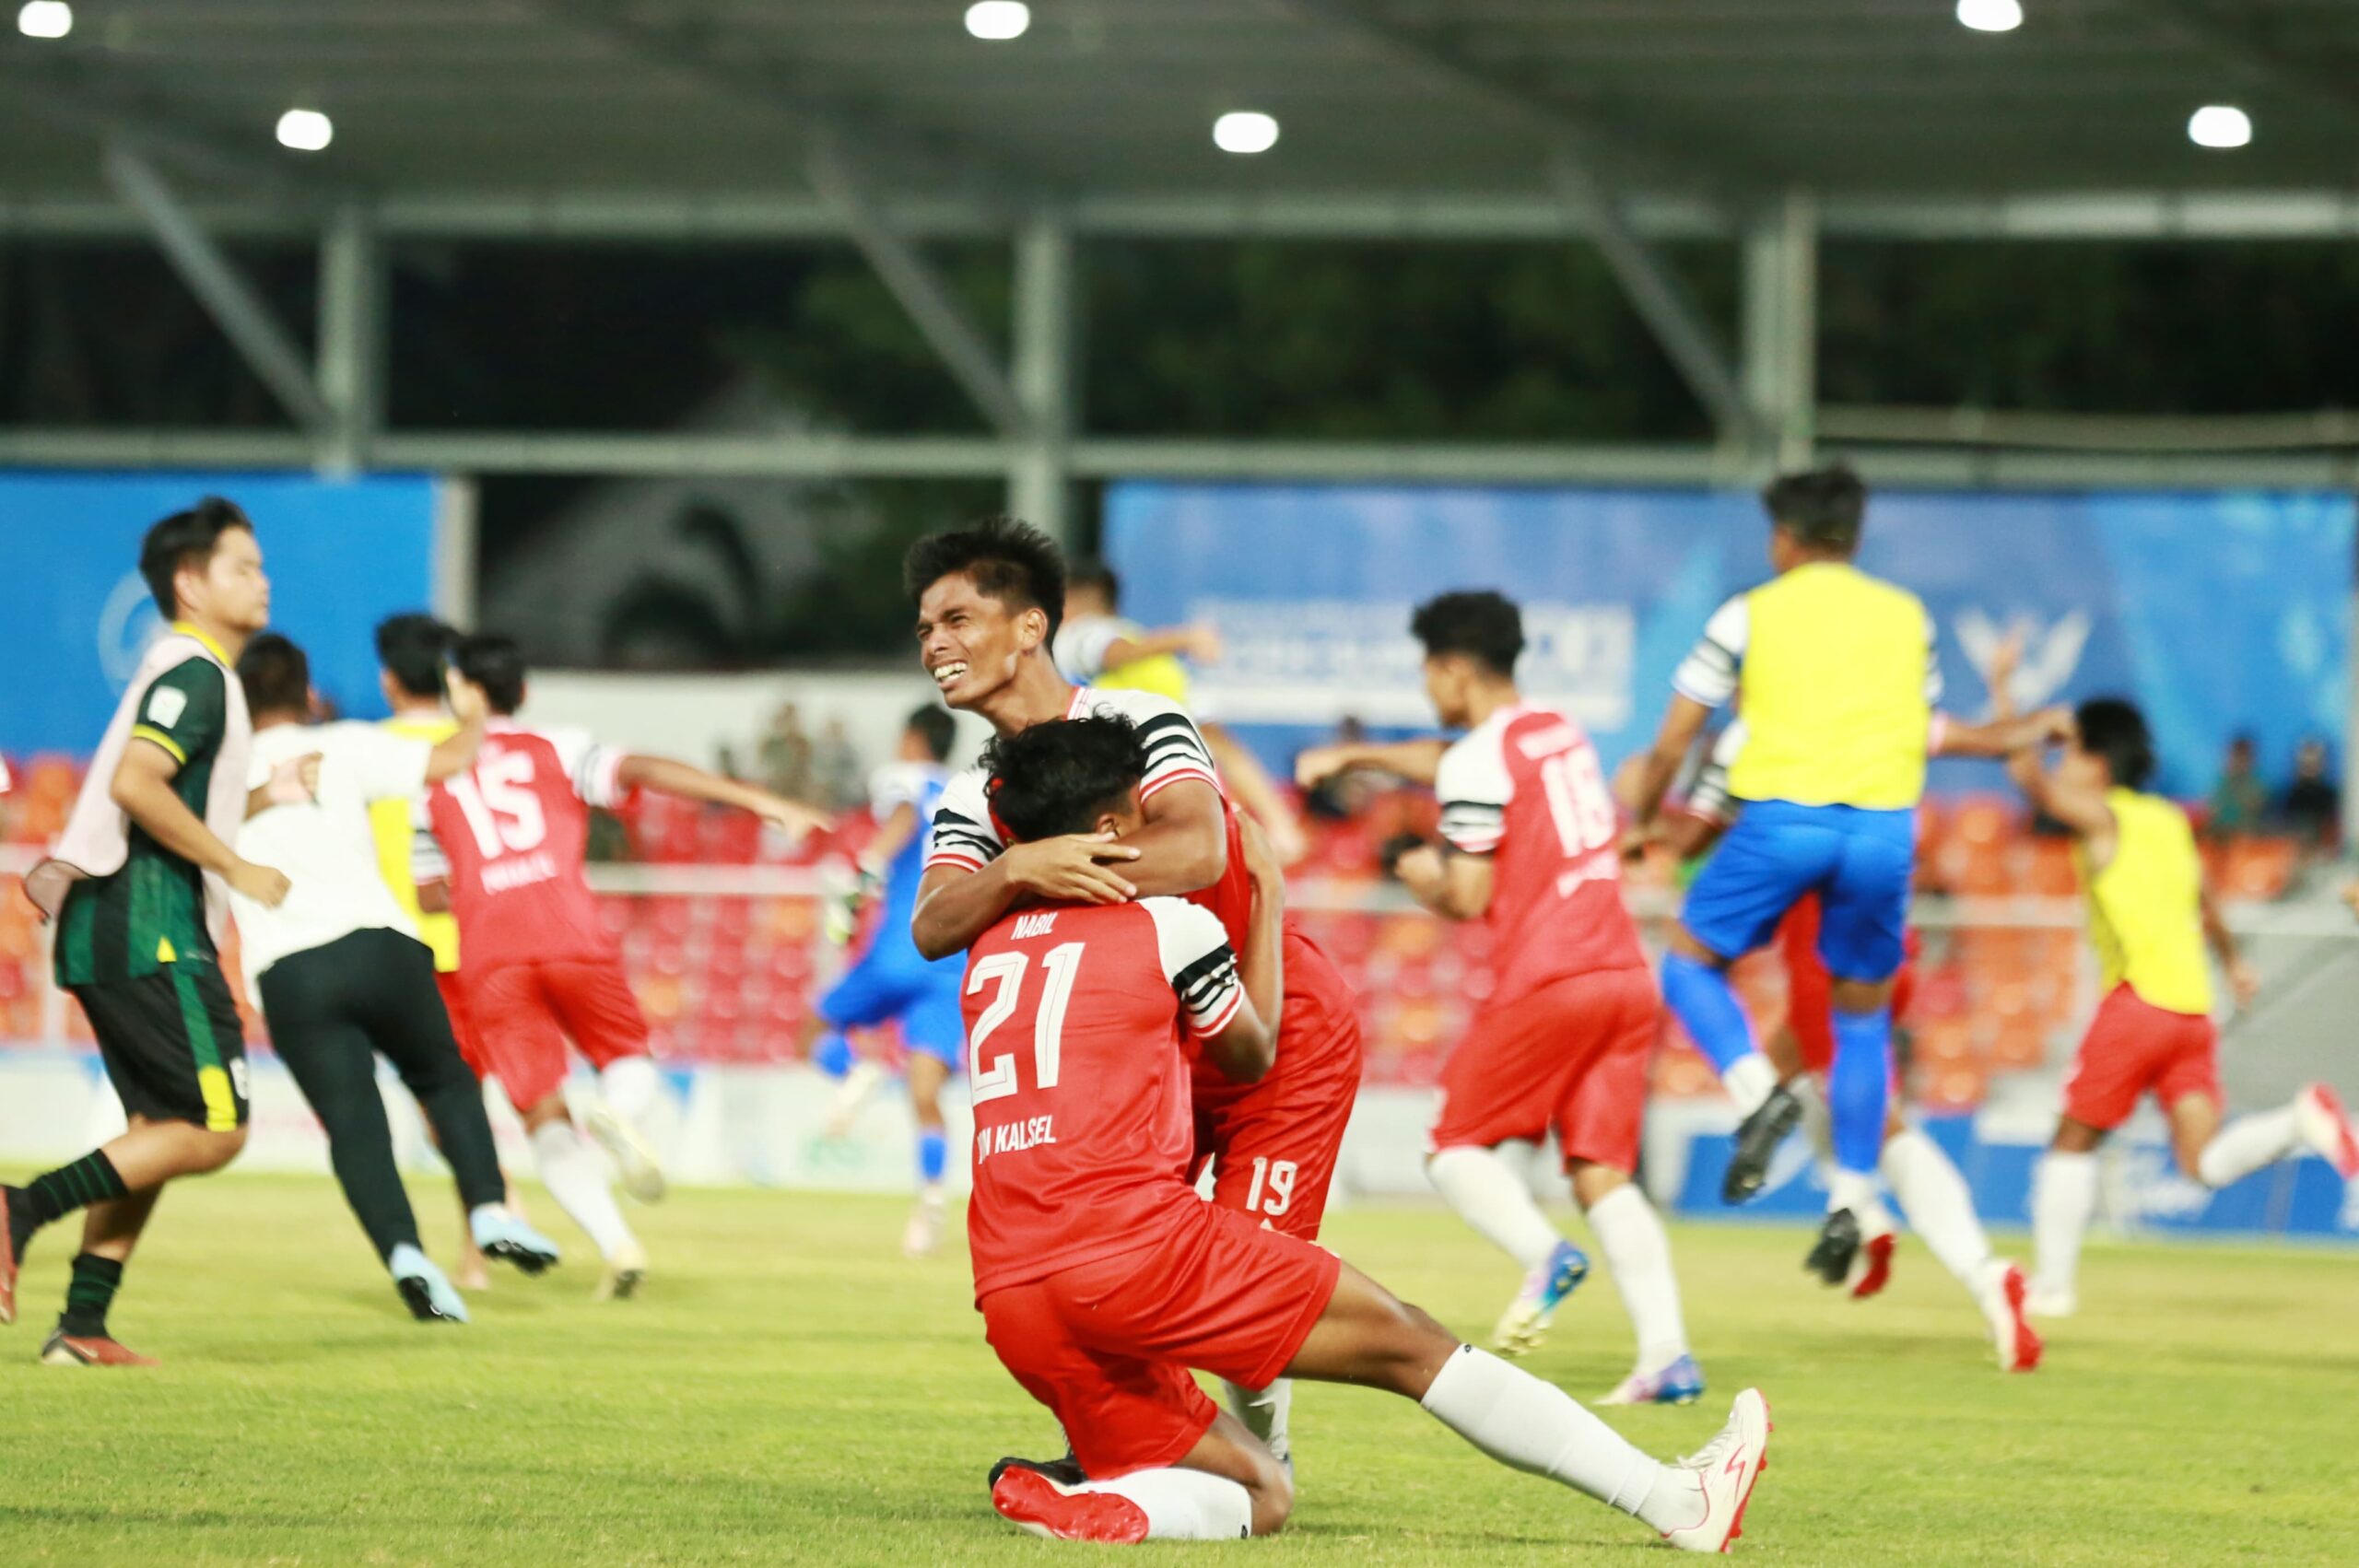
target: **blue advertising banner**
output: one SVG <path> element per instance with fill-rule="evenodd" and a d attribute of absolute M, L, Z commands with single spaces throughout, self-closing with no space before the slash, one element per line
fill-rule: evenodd
<path fill-rule="evenodd" d="M 253 520 L 272 587 L 272 625 L 306 648 L 317 686 L 353 718 L 383 715 L 370 635 L 375 621 L 393 612 L 429 607 L 434 574 L 436 483 L 419 475 L 332 481 L 286 474 L 0 474 L 0 625 L 7 627 L 17 661 L 9 695 L 0 705 L 0 751 L 85 753 L 94 745 L 160 617 L 136 568 L 140 541 L 150 524 L 211 493 L 234 498 Z"/>
<path fill-rule="evenodd" d="M 1590 730 L 1609 765 L 1648 742 L 1667 701 L 1671 673 L 1720 601 L 1768 576 L 1764 516 L 1751 495 L 1695 491 L 1124 483 L 1108 491 L 1104 547 L 1125 584 L 1123 613 L 1149 626 L 1204 618 L 1221 628 L 1226 657 L 1198 674 L 1197 696 L 1207 714 L 1235 725 L 1275 762 L 1352 715 L 1377 731 L 1431 725 L 1406 620 L 1414 603 L 1451 588 L 1497 588 L 1523 604 L 1529 648 L 1520 674 L 1528 694 L 1568 710 Z M 2008 630 L 2022 627 L 2028 644 L 2016 696 L 2028 706 L 2118 693 L 2140 701 L 2156 730 L 2165 789 L 2189 796 L 2208 790 L 2229 738 L 2250 731 L 2273 779 L 2306 736 L 2343 743 L 2348 708 L 2356 505 L 2349 495 L 2274 493 L 2013 495 L 1891 492 L 1873 500 L 1860 564 L 1919 592 L 1936 619 L 1949 708 L 1978 717 L 1989 700 L 1982 672 Z M 1936 776 L 1936 785 L 1996 780 L 1954 771 Z"/>

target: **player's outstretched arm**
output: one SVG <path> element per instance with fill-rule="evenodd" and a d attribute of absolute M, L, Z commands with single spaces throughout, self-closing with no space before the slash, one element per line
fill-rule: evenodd
<path fill-rule="evenodd" d="M 1234 798 L 1269 835 L 1270 848 L 1281 866 L 1298 862 L 1309 851 L 1309 843 L 1293 811 L 1254 754 L 1220 725 L 1207 721 L 1199 726 L 1207 747 Z"/>
<path fill-rule="evenodd" d="M 452 735 L 436 743 L 428 755 L 424 781 L 430 787 L 472 767 L 487 731 L 488 705 L 481 687 L 452 671 L 446 675 L 446 696 L 452 714 L 460 727 Z"/>
<path fill-rule="evenodd" d="M 1100 670 L 1117 669 L 1142 660 L 1167 655 L 1183 656 L 1203 664 L 1218 662 L 1224 651 L 1217 629 L 1208 624 L 1194 624 L 1140 631 L 1136 636 L 1118 637 L 1107 644 Z"/>
<path fill-rule="evenodd" d="M 1647 834 L 1662 808 L 1663 799 L 1713 710 L 1704 703 L 1675 692 L 1651 749 L 1642 756 L 1640 766 L 1625 776 L 1629 792 L 1624 802 L 1633 813 L 1632 841 L 1642 850 Z"/>
<path fill-rule="evenodd" d="M 1413 784 L 1432 786 L 1449 743 L 1438 737 L 1396 742 L 1342 743 L 1309 747 L 1297 755 L 1295 769 L 1297 786 L 1307 790 L 1355 767 L 1386 771 Z"/>
<path fill-rule="evenodd" d="M 282 872 L 244 860 L 181 800 L 170 785 L 182 764 L 158 743 L 135 736 L 125 748 L 110 783 L 110 799 L 165 849 L 224 878 L 234 891 L 271 908 L 284 902 L 290 883 Z"/>
<path fill-rule="evenodd" d="M 716 775 L 675 759 L 634 754 L 624 757 L 616 775 L 620 789 L 642 788 L 686 799 L 746 810 L 799 838 L 826 829 L 829 821 L 825 813 L 756 787 Z"/>

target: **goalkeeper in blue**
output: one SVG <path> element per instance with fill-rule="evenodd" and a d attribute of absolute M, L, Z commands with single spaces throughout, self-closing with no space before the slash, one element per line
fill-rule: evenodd
<path fill-rule="evenodd" d="M 864 1100 L 885 1075 L 881 1064 L 860 1057 L 844 1032 L 897 1023 L 906 1048 L 905 1076 L 917 1131 L 919 1199 L 904 1235 L 903 1250 L 913 1258 L 931 1254 L 941 1243 L 946 1208 L 947 1143 L 941 1093 L 962 1059 L 965 1038 L 960 1000 L 964 954 L 932 962 L 920 955 L 910 931 L 934 811 L 945 784 L 956 725 L 947 709 L 930 704 L 912 712 L 901 735 L 897 760 L 877 769 L 869 781 L 870 809 L 879 827 L 861 857 L 855 919 L 863 906 L 876 905 L 867 948 L 818 1001 L 809 1028 L 807 1051 L 815 1064 L 843 1082 L 827 1118 L 830 1137 L 847 1134 Z"/>

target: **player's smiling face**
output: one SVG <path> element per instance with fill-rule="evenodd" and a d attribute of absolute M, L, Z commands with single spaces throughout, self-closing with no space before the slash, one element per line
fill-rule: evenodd
<path fill-rule="evenodd" d="M 980 591 L 968 573 L 956 572 L 937 579 L 921 597 L 916 630 L 922 664 L 951 709 L 972 709 L 1015 677 L 1024 655 L 1040 645 L 1046 635 L 1047 616 L 1036 607 L 1015 611 L 1003 600 Z"/>

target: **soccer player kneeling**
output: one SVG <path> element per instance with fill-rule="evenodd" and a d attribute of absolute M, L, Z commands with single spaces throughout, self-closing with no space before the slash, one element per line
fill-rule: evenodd
<path fill-rule="evenodd" d="M 1739 1395 L 1727 1427 L 1696 1457 L 1667 1466 L 1638 1451 L 1564 1392 L 1470 1346 L 1327 1251 L 1197 1198 L 1181 1178 L 1191 1146 L 1187 1051 L 1203 1051 L 1225 1072 L 1250 1081 L 1270 1069 L 1283 986 L 1279 901 L 1257 900 L 1241 958 L 1208 912 L 1173 897 L 1014 908 L 973 945 L 965 989 L 976 1142 L 968 1227 L 978 1299 L 991 1344 L 1015 1377 L 1062 1423 L 1082 1474 L 1005 1460 L 992 1473 L 993 1507 L 1012 1522 L 1049 1537 L 1110 1541 L 1231 1539 L 1276 1531 L 1288 1516 L 1292 1487 L 1270 1451 L 1197 1388 L 1191 1367 L 1258 1389 L 1281 1375 L 1374 1387 L 1406 1396 L 1501 1463 L 1560 1481 L 1641 1519 L 1685 1550 L 1725 1550 L 1765 1461 L 1769 1413 L 1757 1390 Z M 1146 750 L 1131 723 L 1109 715 L 1039 724 L 997 740 L 988 755 L 993 814 L 1014 840 L 1138 829 Z"/>

